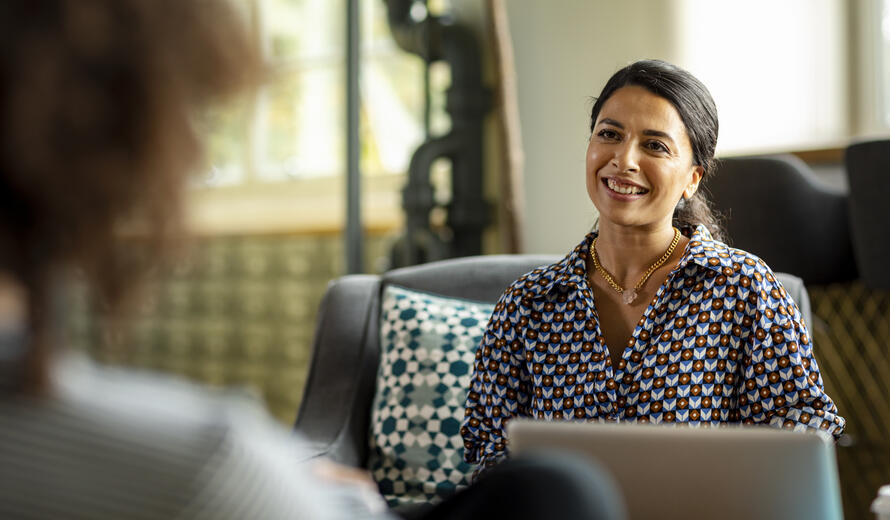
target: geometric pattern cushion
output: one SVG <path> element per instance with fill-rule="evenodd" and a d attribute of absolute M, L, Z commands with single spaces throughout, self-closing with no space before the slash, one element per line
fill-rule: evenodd
<path fill-rule="evenodd" d="M 463 442 L 459 431 L 464 415 L 465 400 L 477 348 L 493 309 L 493 304 L 444 297 L 388 285 L 383 292 L 380 329 L 381 358 L 372 408 L 369 462 L 369 469 L 382 494 L 391 507 L 418 502 L 436 502 L 467 485 L 475 467 L 463 462 Z"/>

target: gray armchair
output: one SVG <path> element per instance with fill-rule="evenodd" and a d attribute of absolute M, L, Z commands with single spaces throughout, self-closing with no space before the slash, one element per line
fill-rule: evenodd
<path fill-rule="evenodd" d="M 381 275 L 348 275 L 333 281 L 329 287 L 319 309 L 308 379 L 295 428 L 311 444 L 315 454 L 327 456 L 338 462 L 356 467 L 365 467 L 368 455 L 370 414 L 380 354 L 379 339 L 380 299 L 383 287 L 390 284 L 447 296 L 494 303 L 510 283 L 523 274 L 537 267 L 557 261 L 560 257 L 539 255 L 495 255 L 462 258 L 397 269 Z M 795 276 L 778 273 L 779 277 L 786 289 L 798 304 L 808 324 L 811 318 L 809 298 L 801 280 Z"/>

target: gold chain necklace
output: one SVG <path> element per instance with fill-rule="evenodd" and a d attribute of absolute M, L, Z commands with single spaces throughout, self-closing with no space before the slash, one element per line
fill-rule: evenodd
<path fill-rule="evenodd" d="M 669 247 L 666 251 L 656 262 L 651 265 L 633 289 L 627 291 L 617 283 L 609 272 L 600 265 L 595 246 L 598 237 L 594 238 L 589 249 L 590 251 L 595 270 L 599 272 L 612 288 L 616 290 L 622 297 L 623 304 L 630 305 L 637 297 L 639 289 L 643 286 L 650 276 L 670 258 L 678 243 L 681 235 L 678 229 L 674 227 L 674 237 Z"/>

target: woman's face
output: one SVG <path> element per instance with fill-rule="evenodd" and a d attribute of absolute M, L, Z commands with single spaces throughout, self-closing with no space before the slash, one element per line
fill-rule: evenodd
<path fill-rule="evenodd" d="M 639 86 L 627 86 L 616 90 L 604 104 L 597 118 L 587 151 L 586 164 L 586 181 L 589 197 L 599 211 L 600 229 L 604 224 L 645 229 L 657 229 L 662 226 L 670 226 L 674 208 L 682 196 L 688 197 L 695 193 L 702 176 L 702 168 L 694 165 L 691 145 L 682 119 L 670 102 Z"/>

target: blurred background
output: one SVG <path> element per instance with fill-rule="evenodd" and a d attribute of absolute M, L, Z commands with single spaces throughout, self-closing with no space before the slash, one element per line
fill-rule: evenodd
<path fill-rule="evenodd" d="M 298 409 L 310 354 L 316 309 L 329 280 L 351 271 L 377 273 L 396 266 L 458 255 L 520 252 L 564 254 L 589 230 L 597 217 L 584 189 L 584 159 L 592 100 L 612 73 L 637 58 L 662 58 L 688 69 L 709 87 L 717 103 L 721 124 L 718 157 L 789 153 L 801 159 L 821 188 L 844 198 L 850 189 L 843 154 L 852 142 L 890 137 L 890 0 L 625 0 L 617 3 L 600 0 L 357 0 L 240 0 L 271 67 L 266 81 L 218 112 L 196 115 L 196 123 L 207 138 L 208 161 L 192 182 L 188 205 L 189 229 L 195 236 L 175 267 L 155 274 L 146 302 L 127 323 L 106 323 L 96 312 L 89 295 L 76 287 L 71 293 L 68 320 L 70 342 L 102 362 L 167 371 L 215 386 L 239 386 L 256 395 L 282 423 L 292 424 Z M 841 459 L 845 504 L 860 513 L 879 483 L 890 482 L 885 434 L 890 425 L 888 344 L 890 340 L 890 292 L 857 281 L 855 272 L 836 283 L 808 284 L 817 318 L 813 331 L 828 390 L 850 421 L 847 429 L 859 446 Z M 357 36 L 358 89 L 348 89 L 349 35 Z M 349 157 L 357 161 L 358 205 L 349 203 Z M 357 145 L 349 146 L 349 97 L 357 101 Z M 346 232 L 349 209 L 357 214 L 357 235 Z M 353 30 L 347 24 L 350 4 L 358 8 Z M 890 179 L 874 188 L 890 198 Z M 855 473 L 862 486 L 845 485 Z"/>

